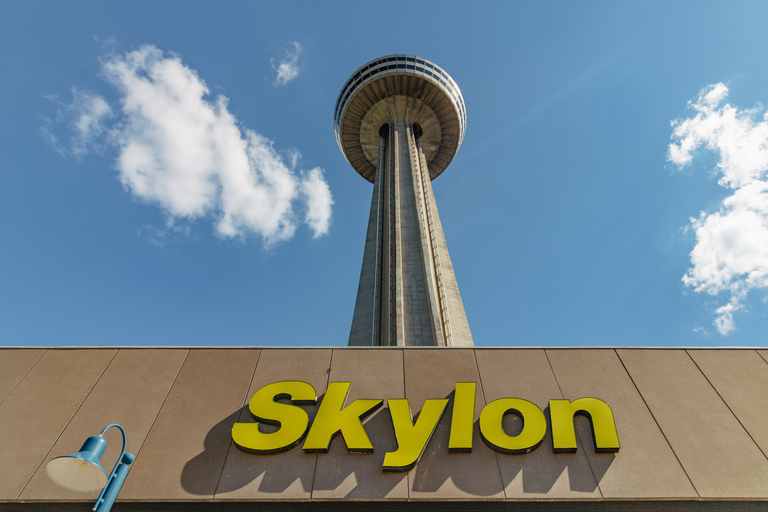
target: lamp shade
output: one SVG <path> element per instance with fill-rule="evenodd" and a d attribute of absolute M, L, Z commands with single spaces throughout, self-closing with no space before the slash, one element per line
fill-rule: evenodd
<path fill-rule="evenodd" d="M 86 441 L 78 453 L 54 458 L 46 465 L 46 471 L 49 477 L 56 483 L 70 490 L 84 492 L 101 490 L 108 483 L 108 476 L 99 461 L 107 446 L 106 440 L 101 436 L 91 436 Z"/>

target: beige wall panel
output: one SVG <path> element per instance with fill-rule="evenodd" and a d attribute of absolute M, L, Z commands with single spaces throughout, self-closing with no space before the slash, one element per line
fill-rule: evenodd
<path fill-rule="evenodd" d="M 613 411 L 621 447 L 617 454 L 602 454 L 595 453 L 588 420 L 578 416 L 576 422 L 581 427 L 578 432 L 604 498 L 651 498 L 696 497 L 696 493 L 689 480 L 618 357 L 613 349 L 578 350 L 547 350 L 547 355 L 565 399 L 573 400 L 584 397 L 595 397 L 606 401 Z"/>
<path fill-rule="evenodd" d="M 764 453 L 768 455 L 768 365 L 755 350 L 688 350 L 689 354 L 712 385 Z"/>
<path fill-rule="evenodd" d="M 768 495 L 768 461 L 720 398 L 685 350 L 643 350 L 621 349 L 618 353 L 641 394 L 701 497 L 707 498 L 734 497 L 759 497 Z"/>
<path fill-rule="evenodd" d="M 371 499 L 394 498 L 406 499 L 408 495 L 407 473 L 383 472 L 383 460 L 386 452 L 397 450 L 397 444 L 386 402 L 387 398 L 404 398 L 404 386 L 403 351 L 389 348 L 370 349 L 338 349 L 333 351 L 330 382 L 351 382 L 347 405 L 358 399 L 384 399 L 384 405 L 364 421 L 365 429 L 374 447 L 373 454 L 349 454 L 341 435 L 335 437 L 327 454 L 319 454 L 312 497 L 316 499 Z"/>
<path fill-rule="evenodd" d="M 409 473 L 410 499 L 430 499 L 503 498 L 504 494 L 496 453 L 486 447 L 480 437 L 477 422 L 474 427 L 473 452 L 468 454 L 448 454 L 448 446 L 452 408 L 450 402 L 419 463 Z M 438 349 L 404 349 L 406 394 L 413 414 L 418 414 L 427 398 L 452 398 L 456 382 L 480 382 L 473 349 Z M 485 403 L 479 385 L 477 389 L 475 415 L 477 419 Z"/>
<path fill-rule="evenodd" d="M 242 452 L 231 442 L 228 454 L 216 493 L 216 499 L 309 499 L 311 495 L 316 459 L 316 455 L 303 454 L 300 445 L 284 453 L 269 455 L 259 455 Z M 327 370 L 331 363 L 331 349 L 263 349 L 249 390 L 237 422 L 254 422 L 247 406 L 251 398 L 261 387 L 278 381 L 299 380 L 312 384 L 319 398 L 325 391 L 328 379 Z M 317 410 L 317 406 L 305 406 L 312 421 Z"/>
<path fill-rule="evenodd" d="M 530 453 L 521 455 L 497 454 L 507 498 L 523 499 L 558 498 L 574 498 L 599 499 L 601 495 L 582 446 L 574 454 L 553 454 L 551 434 L 549 427 L 541 446 Z M 545 411 L 549 400 L 562 397 L 544 350 L 481 350 L 475 350 L 485 401 L 489 403 L 499 398 L 516 397 L 531 401 Z M 506 415 L 503 423 L 509 433 L 520 431 L 521 423 L 517 417 Z M 474 449 L 487 449 L 483 442 Z"/>
<path fill-rule="evenodd" d="M 47 351 L 44 349 L 4 349 L 0 358 L 0 404 L 13 389 L 41 357 Z"/>
<path fill-rule="evenodd" d="M 138 455 L 119 497 L 124 500 L 196 500 L 212 498 L 230 445 L 232 425 L 240 413 L 259 355 L 260 350 L 191 349 Z"/>
<path fill-rule="evenodd" d="M 76 452 L 87 437 L 99 434 L 103 428 L 112 423 L 118 423 L 126 429 L 128 442 L 127 451 L 137 454 L 187 355 L 189 350 L 139 349 L 121 349 L 116 355 L 46 457 L 46 461 L 52 458 Z M 27 500 L 50 499 L 81 499 L 91 497 L 94 501 L 100 492 L 85 493 L 70 491 L 55 484 L 47 475 L 44 463 L 37 471 L 19 498 Z M 118 428 L 110 428 L 105 435 L 108 447 L 101 459 L 102 466 L 109 474 L 120 454 L 122 446 L 122 436 Z"/>
<path fill-rule="evenodd" d="M 69 422 L 117 351 L 113 350 L 69 350 L 48 350 L 7 397 L 0 407 L 0 500 L 16 499 L 33 474 L 44 461 L 49 450 Z M 77 444 L 72 451 L 78 450 L 81 446 Z"/>

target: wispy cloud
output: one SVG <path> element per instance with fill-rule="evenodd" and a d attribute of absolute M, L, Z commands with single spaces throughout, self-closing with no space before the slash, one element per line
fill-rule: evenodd
<path fill-rule="evenodd" d="M 718 155 L 717 171 L 720 176 L 718 183 L 733 192 L 713 212 L 701 212 L 690 224 L 695 234 L 696 244 L 690 255 L 692 266 L 681 280 L 696 291 L 712 295 L 727 294 L 728 302 L 716 309 L 714 323 L 721 334 L 727 334 L 735 328 L 734 314 L 743 307 L 744 301 L 750 291 L 768 287 L 768 113 L 759 118 L 761 108 L 741 109 L 724 102 L 728 93 L 727 85 L 719 83 L 702 89 L 696 101 L 688 104 L 695 115 L 672 122 L 674 142 L 669 145 L 668 160 L 680 167 L 690 164 L 697 149 L 702 146 Z"/>
<path fill-rule="evenodd" d="M 137 198 L 160 207 L 168 214 L 171 226 L 175 220 L 189 220 L 209 216 L 214 219 L 217 233 L 223 237 L 238 237 L 253 233 L 261 236 L 267 246 L 291 238 L 303 218 L 316 238 L 328 232 L 333 199 L 320 167 L 305 171 L 295 171 L 298 152 L 290 152 L 288 164 L 274 148 L 273 142 L 250 129 L 242 128 L 228 109 L 228 99 L 221 95 L 211 99 L 207 84 L 175 54 L 167 55 L 151 44 L 131 52 L 106 58 L 102 66 L 102 74 L 120 93 L 119 113 L 109 127 L 102 125 L 112 110 L 103 98 L 92 93 L 77 92 L 73 103 L 64 107 L 74 122 L 75 136 L 74 153 L 83 152 L 100 136 L 118 151 L 116 164 L 123 186 Z"/>
<path fill-rule="evenodd" d="M 273 84 L 276 86 L 283 86 L 299 76 L 299 71 L 298 60 L 302 50 L 302 45 L 295 41 L 290 43 L 290 47 L 286 51 L 286 55 L 275 64 L 275 59 L 271 57 L 270 62 L 277 74 Z"/>
<path fill-rule="evenodd" d="M 72 101 L 68 103 L 61 102 L 54 96 L 47 97 L 58 106 L 55 118 L 45 117 L 41 131 L 44 138 L 62 155 L 80 157 L 92 150 L 102 150 L 101 145 L 97 141 L 107 130 L 106 122 L 114 115 L 112 109 L 105 99 L 88 91 L 71 88 Z M 54 126 L 59 123 L 66 123 L 71 133 L 67 141 L 61 141 L 54 131 Z"/>

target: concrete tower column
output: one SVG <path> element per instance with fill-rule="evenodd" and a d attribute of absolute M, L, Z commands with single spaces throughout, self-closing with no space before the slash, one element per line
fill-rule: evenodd
<path fill-rule="evenodd" d="M 447 74 L 434 64 L 415 57 L 399 55 L 378 59 L 361 68 L 347 83 L 337 102 L 335 121 L 337 140 L 346 157 L 360 173 L 374 184 L 362 266 L 349 343 L 355 346 L 472 346 L 473 342 L 448 252 L 430 181 L 441 173 L 457 151 L 464 133 L 465 119 L 463 100 L 457 87 Z"/>

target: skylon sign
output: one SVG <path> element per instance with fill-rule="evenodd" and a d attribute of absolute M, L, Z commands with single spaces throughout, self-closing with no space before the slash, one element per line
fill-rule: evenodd
<path fill-rule="evenodd" d="M 345 406 L 351 383 L 347 382 L 330 382 L 310 429 L 309 414 L 300 406 L 317 404 L 317 393 L 311 384 L 300 381 L 282 381 L 264 386 L 255 393 L 249 404 L 250 413 L 258 423 L 234 423 L 231 436 L 237 447 L 246 452 L 265 454 L 279 453 L 291 449 L 304 440 L 302 448 L 306 453 L 326 453 L 334 436 L 341 433 L 349 452 L 373 452 L 373 447 L 361 421 L 383 405 L 382 399 L 359 399 Z M 547 429 L 547 418 L 536 404 L 521 398 L 501 398 L 486 405 L 480 415 L 479 424 L 481 437 L 487 446 L 500 453 L 513 454 L 529 453 L 541 445 Z M 573 401 L 562 399 L 549 400 L 553 452 L 558 453 L 574 453 L 577 448 L 573 419 L 575 415 L 583 415 L 590 419 L 595 452 L 618 452 L 620 447 L 613 414 L 608 404 L 598 398 L 581 398 Z M 387 403 L 398 446 L 395 451 L 385 453 L 383 471 L 406 471 L 415 465 L 424 450 L 448 404 L 449 399 L 426 399 L 416 422 L 412 418 L 408 399 L 388 399 Z M 471 452 L 472 444 L 476 388 L 476 382 L 457 382 L 455 389 L 448 450 L 452 452 Z M 505 414 L 514 414 L 523 421 L 522 431 L 513 437 L 501 427 Z M 278 427 L 277 431 L 268 433 L 260 430 L 259 423 Z"/>

